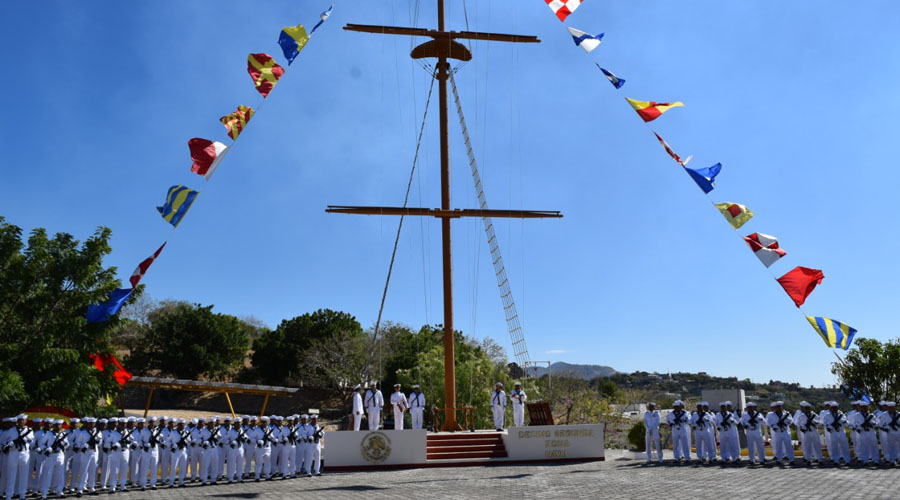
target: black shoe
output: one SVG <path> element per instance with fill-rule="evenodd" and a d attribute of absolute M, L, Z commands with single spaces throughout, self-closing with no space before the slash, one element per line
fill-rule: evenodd
<path fill-rule="evenodd" d="M 154 485 L 149 488 L 152 490 L 157 490 L 157 486 Z"/>
<path fill-rule="evenodd" d="M 260 482 L 261 480 L 260 478 L 256 478 L 255 481 L 256 482 Z"/>

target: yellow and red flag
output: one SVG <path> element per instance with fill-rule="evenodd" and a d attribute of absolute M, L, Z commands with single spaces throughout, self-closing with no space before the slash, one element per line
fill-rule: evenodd
<path fill-rule="evenodd" d="M 246 106 L 240 105 L 235 112 L 231 113 L 220 118 L 220 122 L 224 125 L 228 132 L 229 137 L 236 140 L 246 125 L 250 121 L 255 111 L 251 108 Z"/>
<path fill-rule="evenodd" d="M 652 101 L 647 102 L 634 100 L 626 97 L 626 99 L 645 122 L 653 121 L 665 112 L 674 107 L 682 107 L 685 105 L 680 101 L 672 103 L 659 103 Z"/>
<path fill-rule="evenodd" d="M 252 78 L 259 93 L 265 98 L 273 88 L 284 72 L 284 68 L 276 63 L 274 59 L 269 55 L 264 53 L 258 53 L 248 55 L 248 72 Z"/>

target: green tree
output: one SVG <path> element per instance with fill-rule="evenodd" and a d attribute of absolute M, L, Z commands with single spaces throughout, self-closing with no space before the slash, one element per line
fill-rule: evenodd
<path fill-rule="evenodd" d="M 168 301 L 149 315 L 149 323 L 144 334 L 135 345 L 128 360 L 133 369 L 147 373 L 154 372 L 160 375 L 188 379 L 204 378 L 220 380 L 235 374 L 243 364 L 249 342 L 246 326 L 234 316 L 212 312 L 213 306 Z"/>
<path fill-rule="evenodd" d="M 883 343 L 875 339 L 857 337 L 854 342 L 855 346 L 848 352 L 842 363 L 832 363 L 832 373 L 836 375 L 840 383 L 844 388 L 844 392 L 848 397 L 857 398 L 862 396 L 854 391 L 864 391 L 873 401 L 888 400 L 896 401 L 900 396 L 900 338 Z"/>
<path fill-rule="evenodd" d="M 363 333 L 362 327 L 355 317 L 347 313 L 328 309 L 321 309 L 316 311 L 282 321 L 275 330 L 264 332 L 253 342 L 253 352 L 251 356 L 251 362 L 260 379 L 266 384 L 281 385 L 300 381 L 303 368 L 302 364 L 308 351 L 316 340 L 329 339 L 342 332 L 348 332 L 354 335 Z"/>
<path fill-rule="evenodd" d="M 98 402 L 120 390 L 110 370 L 98 371 L 93 366 L 88 354 L 112 352 L 108 334 L 119 322 L 117 316 L 104 323 L 88 324 L 84 318 L 88 304 L 103 302 L 120 283 L 115 278 L 115 268 L 102 266 L 102 258 L 112 250 L 108 244 L 111 232 L 108 228 L 99 228 L 81 244 L 71 234 L 59 233 L 50 238 L 44 229 L 34 229 L 25 245 L 22 240 L 22 230 L 0 218 L 0 414 L 11 414 L 31 405 L 51 405 L 64 407 L 79 413 L 93 413 L 98 411 Z M 141 294 L 139 288 L 129 300 L 133 300 Z"/>
<path fill-rule="evenodd" d="M 475 408 L 475 424 L 477 428 L 493 428 L 489 404 L 491 392 L 496 382 L 501 382 L 508 391 L 511 384 L 505 363 L 496 363 L 477 341 L 467 338 L 460 332 L 455 333 L 455 353 L 456 407 L 471 406 Z M 444 350 L 442 341 L 432 346 L 430 350 L 417 354 L 409 367 L 395 371 L 397 380 L 407 388 L 414 384 L 419 384 L 426 395 L 429 407 L 434 406 L 441 408 L 445 405 L 444 370 Z M 419 331 L 433 337 L 442 338 L 443 333 L 441 326 L 428 326 Z M 430 418 L 430 413 L 426 412 L 426 418 Z"/>

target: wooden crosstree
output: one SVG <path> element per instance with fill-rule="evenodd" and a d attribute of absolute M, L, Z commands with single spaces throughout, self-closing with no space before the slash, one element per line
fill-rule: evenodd
<path fill-rule="evenodd" d="M 358 32 L 427 37 L 432 39 L 414 48 L 410 54 L 413 59 L 437 58 L 436 77 L 439 82 L 440 132 L 441 209 L 394 207 L 351 206 L 328 206 L 325 212 L 346 214 L 431 216 L 441 219 L 442 237 L 444 328 L 445 395 L 444 408 L 446 417 L 441 430 L 446 431 L 462 431 L 456 419 L 456 395 L 452 284 L 451 219 L 466 217 L 545 218 L 558 218 L 563 216 L 559 211 L 495 210 L 487 209 L 451 209 L 450 197 L 447 82 L 450 72 L 449 58 L 468 62 L 473 56 L 467 47 L 455 40 L 460 39 L 509 42 L 518 43 L 540 43 L 536 36 L 528 36 L 464 31 L 458 32 L 445 30 L 444 0 L 437 0 L 438 30 L 417 28 L 348 24 L 343 29 Z"/>

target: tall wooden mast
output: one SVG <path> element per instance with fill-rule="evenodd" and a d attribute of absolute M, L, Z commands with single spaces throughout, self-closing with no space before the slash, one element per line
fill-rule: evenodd
<path fill-rule="evenodd" d="M 438 30 L 414 28 L 347 24 L 345 30 L 373 33 L 420 36 L 433 39 L 416 47 L 411 53 L 411 58 L 437 58 L 436 77 L 439 82 L 441 195 L 441 209 L 390 207 L 328 206 L 325 212 L 336 213 L 378 215 L 402 215 L 431 216 L 441 219 L 442 240 L 444 318 L 444 324 L 445 412 L 446 418 L 441 430 L 446 431 L 461 430 L 456 418 L 456 399 L 452 275 L 451 219 L 463 217 L 485 217 L 532 218 L 563 217 L 558 211 L 495 210 L 473 209 L 460 210 L 451 208 L 450 197 L 450 169 L 448 119 L 447 82 L 450 70 L 449 58 L 468 62 L 472 56 L 469 49 L 454 40 L 462 39 L 527 43 L 539 43 L 538 37 L 489 33 L 447 31 L 445 27 L 444 0 L 437 0 Z"/>

